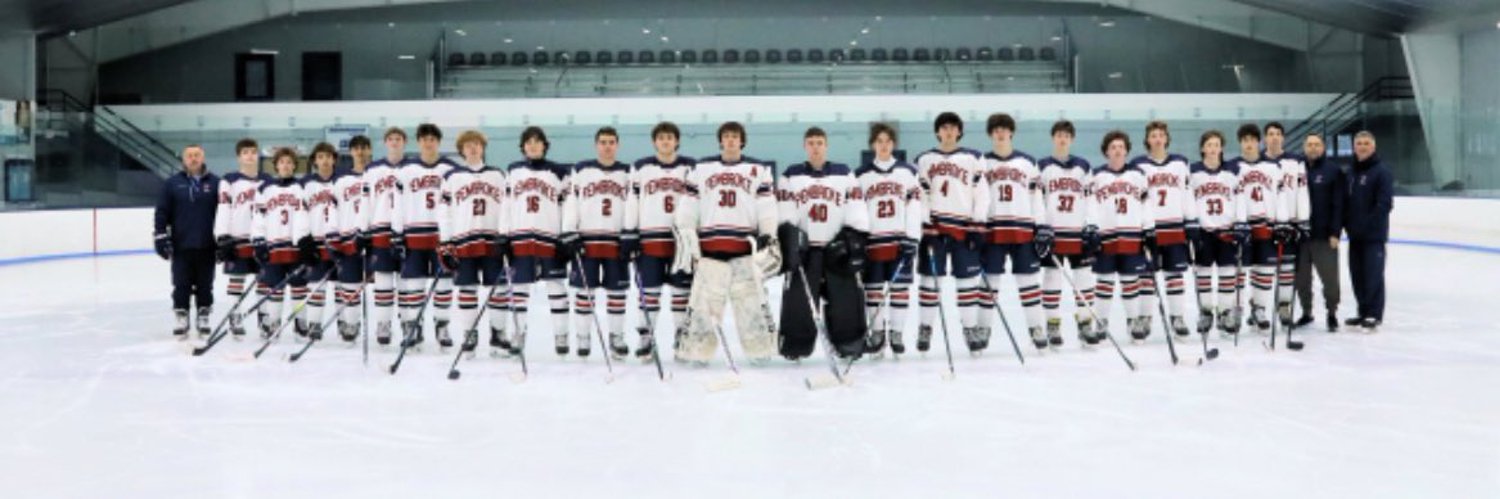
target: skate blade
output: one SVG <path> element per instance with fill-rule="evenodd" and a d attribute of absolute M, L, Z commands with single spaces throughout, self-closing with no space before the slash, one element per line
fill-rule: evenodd
<path fill-rule="evenodd" d="M 804 382 L 807 389 L 814 391 L 841 386 L 847 386 L 853 383 L 847 379 L 843 381 L 830 374 L 823 374 L 825 375 L 813 376 L 805 378 Z"/>
<path fill-rule="evenodd" d="M 709 393 L 714 393 L 738 389 L 743 385 L 738 375 L 727 375 L 705 384 L 705 391 Z"/>

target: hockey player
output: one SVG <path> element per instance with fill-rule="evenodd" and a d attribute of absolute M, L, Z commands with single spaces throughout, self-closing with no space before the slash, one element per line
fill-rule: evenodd
<path fill-rule="evenodd" d="M 338 321 L 339 336 L 346 342 L 353 342 L 361 330 L 362 286 L 366 279 L 366 260 L 371 241 L 363 234 L 370 209 L 364 178 L 372 159 L 372 147 L 368 137 L 361 135 L 350 139 L 349 148 L 352 163 L 350 169 L 339 174 L 334 182 L 333 191 L 336 210 L 336 230 L 329 233 L 326 238 L 337 263 L 339 302 L 345 307 Z"/>
<path fill-rule="evenodd" d="M 656 324 L 664 284 L 671 289 L 670 308 L 677 333 L 673 338 L 684 336 L 687 325 L 686 317 L 691 279 L 691 273 L 671 271 L 677 250 L 672 231 L 676 210 L 685 191 L 685 179 L 696 163 L 692 158 L 679 155 L 680 129 L 672 122 L 662 122 L 653 127 L 651 134 L 655 155 L 636 161 L 631 176 L 631 199 L 627 201 L 626 231 L 622 240 L 622 248 L 628 256 L 633 255 L 641 286 L 641 299 L 648 324 Z M 640 338 L 636 352 L 637 357 L 648 358 L 654 350 L 654 334 L 642 324 L 638 329 Z"/>
<path fill-rule="evenodd" d="M 306 282 L 319 282 L 334 272 L 335 268 L 332 252 L 327 249 L 329 235 L 336 235 L 338 231 L 336 212 L 335 169 L 338 154 L 331 144 L 322 142 L 315 145 L 311 155 L 311 171 L 301 180 L 307 215 L 309 233 L 317 248 L 318 258 L 305 273 Z M 295 327 L 299 335 L 315 340 L 322 340 L 322 316 L 329 290 L 325 287 L 321 289 L 312 289 L 306 305 L 295 317 Z M 293 287 L 293 299 L 298 300 L 309 291 L 304 287 L 300 289 Z"/>
<path fill-rule="evenodd" d="M 905 353 L 902 335 L 905 330 L 906 315 L 910 300 L 909 290 L 912 280 L 915 255 L 924 217 L 921 202 L 921 191 L 915 167 L 893 156 L 897 141 L 897 132 L 889 124 L 877 123 L 871 126 L 868 143 L 874 153 L 873 161 L 860 167 L 855 174 L 861 188 L 870 222 L 870 236 L 863 279 L 865 287 L 867 313 L 873 314 L 874 329 L 868 337 L 866 353 L 880 354 L 888 336 L 892 355 Z M 889 298 L 890 313 L 886 314 L 881 305 Z"/>
<path fill-rule="evenodd" d="M 256 196 L 251 235 L 256 259 L 261 267 L 257 288 L 258 294 L 270 296 L 268 302 L 261 307 L 259 322 L 263 338 L 269 338 L 280 326 L 285 287 L 277 287 L 279 283 L 287 282 L 290 287 L 306 286 L 305 280 L 298 277 L 295 271 L 299 264 L 310 265 L 318 261 L 317 249 L 309 233 L 305 198 L 302 187 L 294 177 L 296 154 L 291 149 L 281 148 L 272 156 L 276 174 L 275 179 L 262 184 Z"/>
<path fill-rule="evenodd" d="M 564 257 L 574 264 L 568 280 L 575 298 L 573 329 L 578 341 L 578 356 L 587 356 L 590 351 L 589 333 L 597 325 L 594 309 L 595 297 L 590 292 L 603 287 L 607 296 L 609 354 L 622 358 L 631 352 L 624 338 L 624 320 L 626 293 L 629 289 L 628 260 L 621 246 L 626 234 L 633 232 L 627 223 L 630 176 L 630 165 L 617 161 L 618 134 L 614 128 L 606 126 L 596 130 L 594 142 L 598 158 L 577 164 L 571 173 L 562 222 Z"/>
<path fill-rule="evenodd" d="M 526 159 L 511 163 L 507 169 L 508 185 L 506 215 L 509 219 L 500 223 L 510 230 L 514 292 L 510 304 L 520 319 L 515 334 L 500 346 L 517 355 L 524 347 L 527 324 L 526 317 L 530 299 L 529 286 L 539 281 L 544 284 L 550 305 L 555 346 L 558 355 L 565 355 L 570 351 L 566 325 L 568 310 L 566 291 L 563 282 L 568 256 L 560 246 L 563 207 L 569 190 L 570 168 L 546 159 L 550 144 L 543 130 L 535 126 L 524 129 L 520 137 L 519 146 Z"/>
<path fill-rule="evenodd" d="M 1277 163 L 1262 156 L 1260 149 L 1261 130 L 1252 122 L 1241 126 L 1237 133 L 1242 156 L 1231 162 L 1239 175 L 1240 196 L 1244 197 L 1245 215 L 1251 234 L 1251 241 L 1244 248 L 1243 261 L 1252 266 L 1251 284 L 1253 289 L 1250 298 L 1251 308 L 1250 321 L 1259 331 L 1264 332 L 1270 328 L 1270 322 L 1266 309 L 1271 299 L 1273 282 L 1275 278 L 1275 250 L 1272 230 L 1285 211 L 1282 204 L 1283 198 L 1280 194 L 1281 178 L 1281 168 Z"/>
<path fill-rule="evenodd" d="M 814 306 L 841 311 L 846 308 L 836 306 L 842 298 L 852 299 L 859 318 L 852 325 L 848 318 L 824 312 L 825 327 L 838 355 L 847 358 L 864 354 L 866 333 L 863 329 L 862 301 L 855 296 L 843 296 L 837 283 L 853 283 L 852 279 L 840 279 L 835 273 L 851 277 L 862 270 L 849 265 L 862 266 L 870 225 L 862 190 L 848 165 L 829 162 L 827 158 L 828 140 L 826 132 L 817 126 L 805 131 L 803 144 L 808 160 L 788 167 L 779 183 L 777 212 L 782 224 L 793 228 L 778 231 L 797 230 L 805 235 L 807 246 L 796 256 L 783 251 L 784 261 L 799 263 L 813 296 L 807 297 Z M 783 353 L 787 354 L 786 343 L 797 340 L 784 322 L 782 328 Z M 848 256 L 856 249 L 859 257 L 851 262 Z M 810 353 L 812 342 L 808 342 L 806 352 Z"/>
<path fill-rule="evenodd" d="M 497 287 L 508 247 L 504 226 L 506 203 L 504 192 L 506 185 L 504 171 L 485 164 L 486 138 L 481 132 L 470 130 L 459 135 L 455 144 L 462 156 L 462 165 L 449 171 L 444 178 L 438 220 L 439 237 L 442 243 L 439 249 L 440 256 L 453 274 L 454 284 L 458 289 L 458 311 L 454 316 L 464 336 L 462 350 L 468 352 L 476 350 L 479 336 L 477 325 L 481 295 L 479 285 Z M 500 348 L 508 319 L 508 296 L 491 291 L 485 304 L 489 311 L 490 346 Z"/>
<path fill-rule="evenodd" d="M 1300 250 L 1300 243 L 1310 237 L 1310 193 L 1308 189 L 1306 160 L 1301 154 L 1284 151 L 1285 131 L 1281 123 L 1272 121 L 1264 126 L 1266 159 L 1279 165 L 1282 174 L 1279 189 L 1279 202 L 1284 211 L 1280 212 L 1273 229 L 1273 237 L 1282 254 L 1277 280 L 1279 300 L 1276 304 L 1277 316 L 1283 325 L 1290 327 L 1294 321 L 1291 308 L 1296 265 L 1296 256 Z"/>
<path fill-rule="evenodd" d="M 373 320 L 376 326 L 376 338 L 379 345 L 389 345 L 392 333 L 391 320 L 396 299 L 396 274 L 400 271 L 401 261 L 397 253 L 396 244 L 399 240 L 394 228 L 402 214 L 399 202 L 401 193 L 397 172 L 406 159 L 405 151 L 407 140 L 406 132 L 397 127 L 391 127 L 384 132 L 383 140 L 386 150 L 386 157 L 375 161 L 367 167 L 363 176 L 366 208 L 359 224 L 363 238 L 369 244 L 369 264 L 372 277 L 374 305 Z"/>
<path fill-rule="evenodd" d="M 945 112 L 938 115 L 934 123 L 934 132 L 939 142 L 938 146 L 919 155 L 915 161 L 924 197 L 923 204 L 928 210 L 928 218 L 923 228 L 923 251 L 918 260 L 918 272 L 921 277 L 919 302 L 921 307 L 917 349 L 925 353 L 930 347 L 933 320 L 941 303 L 937 278 L 951 274 L 956 279 L 957 297 L 965 339 L 970 346 L 979 344 L 978 315 L 983 294 L 980 284 L 980 255 L 986 236 L 984 225 L 989 209 L 988 189 L 982 173 L 983 165 L 982 154 L 975 150 L 959 147 L 958 142 L 963 136 L 963 124 L 957 113 Z"/>
<path fill-rule="evenodd" d="M 1099 254 L 1094 264 L 1094 273 L 1100 277 L 1095 290 L 1099 298 L 1094 305 L 1094 312 L 1098 319 L 1092 335 L 1084 338 L 1085 343 L 1095 344 L 1109 334 L 1107 320 L 1112 299 L 1118 286 L 1129 330 L 1133 340 L 1142 341 L 1150 334 L 1150 324 L 1143 317 L 1137 297 L 1140 292 L 1140 278 L 1149 269 L 1142 249 L 1154 246 L 1154 216 L 1147 201 L 1148 180 L 1141 170 L 1126 164 L 1131 145 L 1128 135 L 1116 129 L 1106 134 L 1101 144 L 1101 152 L 1106 156 L 1106 165 L 1095 169 L 1092 174 L 1088 212 L 1091 225 L 1096 226 L 1101 242 Z"/>
<path fill-rule="evenodd" d="M 1035 243 L 1045 271 L 1043 282 L 1043 307 L 1047 317 L 1047 336 L 1049 345 L 1054 348 L 1062 346 L 1060 304 L 1063 284 L 1068 281 L 1061 273 L 1069 270 L 1057 266 L 1055 260 L 1061 260 L 1072 272 L 1071 283 L 1077 287 L 1074 298 L 1076 304 L 1075 319 L 1080 338 L 1085 338 L 1092 327 L 1092 317 L 1087 309 L 1094 303 L 1095 278 L 1092 267 L 1098 247 L 1098 232 L 1085 210 L 1090 197 L 1091 167 L 1087 161 L 1069 153 L 1077 131 L 1070 121 L 1062 120 L 1053 124 L 1050 133 L 1053 145 L 1053 154 L 1039 161 L 1040 186 L 1045 206 L 1044 222 L 1037 227 Z"/>
<path fill-rule="evenodd" d="M 1240 250 L 1249 239 L 1249 227 L 1245 222 L 1243 199 L 1239 194 L 1238 174 L 1234 165 L 1223 163 L 1224 136 L 1214 129 L 1202 134 L 1200 144 L 1203 160 L 1193 165 L 1189 179 L 1189 188 L 1192 198 L 1190 223 L 1195 222 L 1202 228 L 1197 235 L 1189 237 L 1194 247 L 1198 299 L 1200 311 L 1196 327 L 1200 334 L 1207 334 L 1212 330 L 1216 317 L 1222 334 L 1226 336 L 1238 333 L 1241 314 L 1240 306 L 1235 300 L 1239 277 L 1237 273 Z M 1214 278 L 1218 276 L 1216 301 Z"/>
<path fill-rule="evenodd" d="M 722 154 L 702 159 L 688 176 L 680 209 L 676 211 L 675 230 L 677 253 L 674 271 L 693 271 L 694 278 L 689 307 L 689 326 L 676 351 L 677 360 L 705 366 L 717 349 L 717 329 L 722 322 L 726 299 L 734 306 L 736 328 L 745 354 L 752 364 L 766 364 L 775 352 L 776 343 L 762 282 L 763 270 L 757 267 L 752 250 L 775 254 L 778 250 L 774 232 L 778 223 L 771 168 L 767 163 L 741 154 L 747 139 L 744 127 L 736 122 L 726 122 L 716 131 Z"/>
<path fill-rule="evenodd" d="M 399 195 L 397 202 L 399 215 L 392 218 L 393 246 L 401 263 L 400 311 L 404 335 L 416 346 L 423 342 L 423 324 L 416 322 L 428 298 L 424 293 L 428 279 L 438 279 L 431 297 L 434 322 L 434 335 L 441 347 L 451 347 L 452 341 L 448 333 L 449 309 L 452 298 L 452 276 L 439 264 L 436 251 L 440 242 L 437 219 L 444 175 L 458 166 L 438 152 L 442 134 L 436 125 L 427 123 L 418 126 L 416 133 L 420 156 L 407 159 L 399 168 L 396 175 Z"/>
<path fill-rule="evenodd" d="M 987 247 L 982 257 L 987 286 L 981 302 L 982 312 L 977 343 L 968 345 L 972 353 L 987 348 L 994 321 L 1001 281 L 1009 259 L 1011 273 L 1015 278 L 1029 333 L 1036 349 L 1047 349 L 1048 341 L 1042 327 L 1042 291 L 1040 285 L 1040 264 L 1034 233 L 1046 209 L 1040 183 L 1040 172 L 1033 157 L 1014 148 L 1013 138 L 1016 128 L 1015 120 L 1008 114 L 996 113 L 988 118 L 986 129 L 994 148 L 984 156 L 984 173 L 990 201 L 987 217 Z"/>
<path fill-rule="evenodd" d="M 1189 162 L 1185 157 L 1167 152 L 1172 140 L 1166 122 L 1153 120 L 1145 126 L 1147 153 L 1131 160 L 1129 164 L 1145 173 L 1149 184 L 1147 202 L 1155 219 L 1157 247 L 1151 248 L 1149 266 L 1141 281 L 1141 305 L 1138 320 L 1149 330 L 1154 312 L 1158 309 L 1156 290 L 1155 271 L 1161 271 L 1166 281 L 1165 288 L 1171 332 L 1184 338 L 1190 333 L 1182 315 L 1186 307 L 1184 275 L 1191 259 L 1188 241 L 1197 239 L 1200 229 L 1188 214 L 1191 204 L 1188 188 Z"/>
<path fill-rule="evenodd" d="M 245 276 L 259 272 L 259 268 L 254 256 L 250 235 L 256 194 L 261 185 L 271 181 L 272 177 L 261 172 L 259 146 L 253 139 L 245 138 L 235 143 L 238 170 L 224 176 L 219 183 L 219 204 L 215 218 L 214 231 L 220 260 L 224 261 L 224 271 L 228 278 L 228 294 L 236 298 L 246 293 Z M 243 314 L 232 309 L 229 313 L 229 327 L 234 338 L 239 339 L 244 336 Z"/>

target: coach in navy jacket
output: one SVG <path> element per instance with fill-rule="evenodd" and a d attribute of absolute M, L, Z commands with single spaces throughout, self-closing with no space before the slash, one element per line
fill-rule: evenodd
<path fill-rule="evenodd" d="M 213 231 L 218 203 L 219 178 L 205 169 L 203 148 L 189 145 L 182 153 L 183 170 L 166 180 L 156 204 L 154 232 L 156 254 L 172 263 L 173 307 L 179 319 L 179 334 L 186 334 L 185 316 L 190 309 L 190 297 L 195 299 L 199 316 L 200 329 L 205 328 L 213 299 L 213 284 L 215 272 L 215 243 Z"/>
<path fill-rule="evenodd" d="M 1385 297 L 1384 274 L 1390 215 L 1393 208 L 1394 175 L 1375 153 L 1376 144 L 1373 135 L 1367 132 L 1360 132 L 1355 138 L 1356 159 L 1348 178 L 1348 195 L 1345 206 L 1345 230 L 1350 240 L 1349 255 L 1349 267 L 1358 307 L 1358 316 L 1345 323 L 1350 325 L 1359 324 L 1371 333 L 1383 319 Z"/>

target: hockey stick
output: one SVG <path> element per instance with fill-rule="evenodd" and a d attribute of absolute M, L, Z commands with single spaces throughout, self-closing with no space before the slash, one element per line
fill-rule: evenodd
<path fill-rule="evenodd" d="M 220 328 L 216 328 L 216 334 L 210 336 L 209 340 L 204 346 L 196 347 L 192 350 L 192 356 L 200 356 L 211 349 L 225 337 L 228 336 L 228 332 L 221 329 L 225 322 L 221 321 Z M 293 276 L 303 274 L 310 268 L 306 266 L 300 266 L 297 271 L 285 277 L 273 287 L 269 288 L 273 291 L 281 288 L 292 279 Z M 250 308 L 242 313 L 246 315 L 255 312 L 267 301 L 271 298 L 273 292 L 269 292 L 260 297 Z M 252 291 L 247 289 L 246 296 Z"/>
<path fill-rule="evenodd" d="M 363 336 L 362 341 L 363 345 L 362 350 L 362 365 L 367 368 L 369 357 L 369 339 L 368 300 L 363 291 L 363 290 L 373 279 L 373 272 L 371 269 L 373 262 L 373 255 L 366 251 L 364 256 L 363 277 L 361 284 L 361 291 L 359 297 L 361 301 L 360 334 Z"/>
<path fill-rule="evenodd" d="M 268 349 L 270 345 L 276 341 L 283 330 L 288 326 L 296 322 L 295 316 L 306 308 L 308 302 L 319 293 L 324 291 L 323 287 L 332 276 L 332 273 L 319 281 L 312 292 L 305 297 L 292 309 L 288 315 L 288 320 L 283 321 L 265 340 L 261 346 L 253 353 L 253 359 L 257 359 Z"/>
<path fill-rule="evenodd" d="M 1021 365 L 1025 366 L 1025 360 L 1020 349 L 1001 307 L 1000 301 L 998 295 L 998 290 L 991 288 L 986 277 L 981 275 L 980 280 L 987 292 L 995 303 L 995 309 L 998 314 L 1010 340 L 1013 346 L 1013 349 Z"/>
<path fill-rule="evenodd" d="M 1162 292 L 1160 285 L 1160 281 L 1156 280 L 1155 270 L 1147 270 L 1152 274 L 1148 276 L 1152 283 L 1152 292 L 1157 296 L 1158 306 L 1163 326 L 1163 330 L 1169 350 L 1170 358 L 1173 365 L 1177 365 L 1179 361 L 1175 348 L 1174 334 L 1168 321 L 1168 315 L 1165 304 L 1166 297 Z M 1146 253 L 1146 257 L 1148 261 L 1154 261 L 1156 256 L 1154 252 L 1149 249 L 1145 249 Z M 1164 278 L 1167 272 L 1162 272 Z"/>
<path fill-rule="evenodd" d="M 247 285 L 242 285 L 245 291 L 235 301 L 231 306 L 226 314 L 216 326 L 208 338 L 211 339 L 218 335 L 235 313 L 238 308 L 245 300 L 249 295 L 253 294 L 253 288 L 258 280 L 258 276 L 252 276 Z M 198 352 L 193 355 L 201 355 Z"/>
<path fill-rule="evenodd" d="M 877 318 L 882 318 L 884 313 L 881 309 L 889 310 L 888 304 L 890 300 L 889 297 L 891 283 L 900 273 L 905 267 L 908 259 L 900 259 L 890 279 L 888 279 L 882 284 L 881 297 L 881 301 L 877 308 L 876 313 L 871 316 L 866 322 L 865 332 L 869 333 Z M 853 366 L 857 358 L 851 357 L 848 361 L 843 371 L 843 376 L 847 377 Z M 862 290 L 864 289 L 864 284 L 860 275 L 856 272 L 855 277 Z"/>
<path fill-rule="evenodd" d="M 606 383 L 611 383 L 615 380 L 615 376 L 612 365 L 610 346 L 607 342 L 597 313 L 590 309 L 589 314 L 592 320 L 597 339 L 600 343 L 601 355 L 604 359 L 608 372 Z M 594 288 L 589 283 L 582 264 L 581 258 L 576 252 L 573 256 L 573 261 L 589 302 L 595 301 L 596 297 Z"/>
<path fill-rule="evenodd" d="M 1280 304 L 1281 288 L 1282 288 L 1281 281 L 1283 258 L 1284 243 L 1278 241 L 1276 247 L 1276 260 L 1273 299 L 1274 306 L 1279 308 Z M 1273 321 L 1272 334 L 1269 343 L 1264 344 L 1268 350 L 1275 351 L 1276 337 L 1279 326 L 1284 327 L 1280 316 L 1278 313 Z M 1287 348 L 1296 351 L 1300 351 L 1304 346 L 1301 342 L 1292 340 L 1291 335 L 1291 328 L 1288 328 L 1286 335 Z"/>
<path fill-rule="evenodd" d="M 516 306 L 512 274 L 514 270 L 513 258 L 507 258 L 506 264 L 505 277 L 508 308 L 512 324 L 516 331 L 518 340 L 513 345 L 522 369 L 520 373 L 511 375 L 512 381 L 516 383 L 525 381 L 530 376 L 524 350 L 525 333 L 520 324 L 520 320 L 515 312 Z"/>
<path fill-rule="evenodd" d="M 815 326 L 823 343 L 830 370 L 836 384 L 843 385 L 849 383 L 843 376 L 838 366 L 835 349 L 820 306 L 812 293 L 803 268 L 799 265 L 796 270 L 801 278 L 803 287 L 806 294 L 814 316 Z M 805 386 L 811 390 L 826 387 L 828 380 L 815 380 L 810 377 L 804 379 Z"/>
<path fill-rule="evenodd" d="M 1233 305 L 1234 317 L 1232 324 L 1234 340 L 1233 345 L 1237 348 L 1240 335 L 1241 320 L 1243 315 L 1241 304 L 1242 297 L 1241 292 L 1243 287 L 1241 280 L 1243 273 L 1243 266 L 1244 244 L 1238 239 L 1236 239 L 1235 278 L 1235 297 Z"/>
<path fill-rule="evenodd" d="M 1063 275 L 1073 290 L 1075 295 L 1075 299 L 1079 302 L 1085 302 L 1082 294 L 1073 280 L 1071 267 L 1060 260 L 1056 254 L 1050 255 L 1057 268 L 1064 269 Z M 1104 335 L 1110 342 L 1130 370 L 1135 371 L 1136 366 L 1123 351 L 1117 342 L 1106 328 Z M 1088 312 L 1093 319 L 1095 324 L 1104 324 L 1091 307 L 1086 307 Z"/>
<path fill-rule="evenodd" d="M 308 340 L 300 350 L 289 355 L 286 360 L 290 363 L 294 363 L 307 353 L 313 345 L 322 340 L 316 340 L 309 336 Z M 333 310 L 330 316 L 322 324 L 322 329 L 326 330 L 335 323 L 340 313 L 347 307 L 347 303 L 338 306 Z"/>
<path fill-rule="evenodd" d="M 404 332 L 400 348 L 398 355 L 393 364 L 389 366 L 388 372 L 393 375 L 397 372 L 409 348 L 415 344 L 415 335 L 419 334 L 423 326 L 423 320 L 428 303 L 432 300 L 435 289 L 440 281 L 440 278 L 434 276 L 422 302 L 419 306 L 419 310 L 414 321 L 415 325 Z"/>
<path fill-rule="evenodd" d="M 938 302 L 937 305 L 944 343 L 948 367 L 948 372 L 944 377 L 945 380 L 954 380 L 956 376 L 946 320 L 946 313 L 943 306 L 941 294 L 941 282 L 937 273 L 935 251 L 930 247 L 928 248 L 929 262 L 929 269 L 934 280 L 937 285 Z"/>
<path fill-rule="evenodd" d="M 660 359 L 659 352 L 659 345 L 655 338 L 655 329 L 645 302 L 645 290 L 640 277 L 638 265 L 633 265 L 632 273 L 639 295 L 638 306 L 639 304 L 642 320 L 646 326 L 647 333 L 652 338 L 651 345 L 651 355 L 655 365 L 660 381 L 667 381 L 669 377 L 665 371 Z"/>
<path fill-rule="evenodd" d="M 484 300 L 478 306 L 479 310 L 469 328 L 465 330 L 465 339 L 464 344 L 468 344 L 471 337 L 477 351 L 478 346 L 478 336 L 477 327 L 488 307 L 488 304 L 494 296 L 499 286 L 492 284 L 489 292 Z M 461 345 L 457 352 L 447 375 L 448 379 L 452 380 L 456 380 L 460 378 L 461 372 L 456 368 L 466 350 Z"/>

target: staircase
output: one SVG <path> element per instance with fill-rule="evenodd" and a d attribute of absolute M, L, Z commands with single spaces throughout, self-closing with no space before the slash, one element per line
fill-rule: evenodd
<path fill-rule="evenodd" d="M 61 90 L 39 90 L 35 132 L 36 148 L 35 193 L 40 205 L 50 208 L 150 205 L 158 192 L 160 181 L 179 170 L 180 162 L 170 149 L 106 107 L 92 108 L 77 98 Z"/>
<path fill-rule="evenodd" d="M 41 106 L 55 117 L 50 121 L 56 121 L 56 115 L 67 117 L 77 116 L 76 127 L 69 127 L 58 131 L 70 133 L 80 133 L 87 138 L 97 137 L 114 146 L 121 158 L 129 160 L 120 162 L 114 165 L 123 168 L 138 168 L 152 171 L 163 179 L 173 174 L 180 168 L 180 161 L 172 150 L 141 129 L 106 106 L 91 108 L 67 92 L 55 89 L 44 89 L 39 92 Z"/>
<path fill-rule="evenodd" d="M 1360 129 L 1367 129 L 1370 108 L 1377 104 L 1393 101 L 1414 99 L 1414 91 L 1409 77 L 1399 76 L 1386 76 L 1378 79 L 1359 92 L 1342 94 L 1287 132 L 1286 150 L 1300 151 L 1307 136 L 1313 133 L 1319 133 L 1327 142 L 1332 137 L 1354 132 Z"/>

